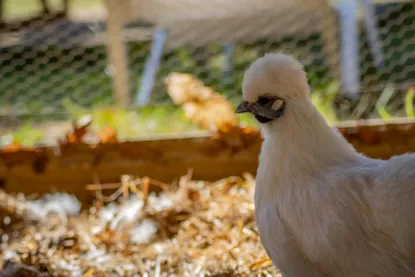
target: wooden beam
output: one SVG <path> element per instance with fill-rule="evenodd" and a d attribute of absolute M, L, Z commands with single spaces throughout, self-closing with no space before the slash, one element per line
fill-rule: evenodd
<path fill-rule="evenodd" d="M 108 46 L 108 54 L 113 76 L 113 81 L 114 99 L 119 106 L 126 107 L 131 104 L 131 99 L 129 81 L 129 74 L 127 60 L 127 53 L 125 44 L 122 35 L 122 29 L 124 24 L 124 20 L 122 16 L 122 10 L 117 0 L 107 0 L 105 1 L 108 13 L 107 24 Z"/>
<path fill-rule="evenodd" d="M 257 160 L 262 140 L 260 135 L 257 131 L 243 135 L 244 145 L 240 147 L 233 147 L 227 144 L 223 139 L 208 136 L 168 138 L 93 145 L 81 144 L 75 144 L 60 148 L 41 147 L 34 149 L 22 149 L 12 152 L 0 151 L 0 181 L 8 192 L 21 192 L 27 194 L 42 194 L 54 189 L 75 194 L 82 200 L 86 200 L 90 195 L 85 189 L 85 185 L 99 182 L 104 183 L 119 182 L 121 174 L 132 174 L 142 177 L 147 176 L 165 182 L 171 182 L 187 172 L 189 168 L 193 169 L 195 179 L 213 181 L 233 175 L 240 175 L 246 172 L 255 175 L 257 167 Z M 397 154 L 415 151 L 415 121 L 405 121 L 386 124 L 382 121 L 343 123 L 337 127 L 341 133 L 358 151 L 371 157 L 385 159 Z"/>
<path fill-rule="evenodd" d="M 62 12 L 66 15 L 70 14 L 69 13 L 70 4 L 69 2 L 71 1 L 67 0 L 61 0 L 63 1 L 63 5 Z"/>
<path fill-rule="evenodd" d="M 4 6 L 4 0 L 0 0 L 0 23 L 4 22 L 5 16 L 4 9 L 5 11 Z"/>

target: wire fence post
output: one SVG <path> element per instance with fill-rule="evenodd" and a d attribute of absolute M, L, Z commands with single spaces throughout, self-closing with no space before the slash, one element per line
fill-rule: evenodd
<path fill-rule="evenodd" d="M 360 75 L 359 52 L 358 45 L 359 41 L 357 11 L 357 4 L 356 0 L 348 0 L 346 1 L 341 1 L 335 5 L 339 15 L 340 27 L 340 39 L 341 45 L 340 49 L 341 53 L 341 87 L 343 92 L 348 96 L 352 98 L 357 98 L 360 86 Z"/>
<path fill-rule="evenodd" d="M 377 26 L 375 11 L 374 4 L 367 0 L 361 0 L 361 1 L 365 15 L 365 23 L 366 31 L 371 50 L 376 65 L 379 69 L 384 66 L 384 59 L 380 39 L 379 30 Z"/>
<path fill-rule="evenodd" d="M 141 85 L 136 97 L 136 104 L 141 105 L 145 105 L 149 103 L 156 76 L 158 71 L 163 52 L 163 50 L 166 38 L 166 33 L 162 28 L 157 28 L 154 33 L 151 51 L 146 60 L 144 68 L 144 72 L 141 81 Z"/>
<path fill-rule="evenodd" d="M 231 43 L 225 43 L 224 45 L 223 43 L 224 61 L 224 80 L 226 83 L 229 82 L 232 77 L 233 65 L 232 58 L 234 50 L 233 44 Z"/>

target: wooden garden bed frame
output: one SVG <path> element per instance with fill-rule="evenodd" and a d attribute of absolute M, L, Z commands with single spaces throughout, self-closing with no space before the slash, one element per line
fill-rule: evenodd
<path fill-rule="evenodd" d="M 119 182 L 121 174 L 131 174 L 142 177 L 146 176 L 166 182 L 173 182 L 192 168 L 194 179 L 212 181 L 234 175 L 240 175 L 246 172 L 255 175 L 258 155 L 262 141 L 260 133 L 256 130 L 247 131 L 241 128 L 243 134 L 243 146 L 236 148 L 228 145 L 223 137 L 217 136 L 210 136 L 207 132 L 198 135 L 175 137 L 161 137 L 150 139 L 101 144 L 91 144 L 79 143 L 62 145 L 58 147 L 21 148 L 16 150 L 0 150 L 0 184 L 7 192 L 21 192 L 28 195 L 33 194 L 41 194 L 55 190 L 74 194 L 82 200 L 88 198 L 89 193 L 84 187 L 89 184 L 101 184 Z M 401 119 L 395 119 L 388 122 L 379 120 L 344 122 L 336 126 L 349 142 L 353 144 L 358 151 L 371 157 L 385 159 L 397 154 L 415 151 L 415 120 Z"/>

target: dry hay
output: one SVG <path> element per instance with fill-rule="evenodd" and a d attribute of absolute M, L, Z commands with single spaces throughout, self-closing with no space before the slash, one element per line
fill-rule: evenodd
<path fill-rule="evenodd" d="M 177 184 L 166 185 L 148 178 L 134 178 L 130 176 L 123 176 L 121 184 L 92 185 L 87 188 L 97 193 L 97 199 L 88 209 L 84 209 L 77 214 L 77 203 L 68 196 L 60 195 L 50 201 L 36 202 L 10 196 L 4 193 L 0 193 L 0 211 L 7 213 L 0 228 L 2 239 L 0 261 L 3 265 L 3 270 L 0 276 L 196 276 L 277 276 L 259 241 L 255 226 L 252 200 L 253 176 L 231 177 L 213 183 L 194 181 L 188 175 L 181 178 Z M 66 206 L 66 210 L 53 209 L 53 203 L 67 203 L 56 207 Z M 109 188 L 116 190 L 111 196 L 104 196 L 104 191 Z"/>

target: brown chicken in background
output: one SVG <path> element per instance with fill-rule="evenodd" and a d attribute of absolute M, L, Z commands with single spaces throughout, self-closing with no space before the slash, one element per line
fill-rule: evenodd
<path fill-rule="evenodd" d="M 170 74 L 165 81 L 168 93 L 176 105 L 180 105 L 184 110 L 187 117 L 201 127 L 224 138 L 227 143 L 233 146 L 238 147 L 242 146 L 242 142 L 241 131 L 237 117 L 232 107 L 225 97 L 221 96 L 211 88 L 206 86 L 199 80 L 189 74 L 175 72 Z"/>

